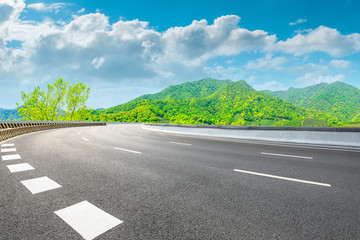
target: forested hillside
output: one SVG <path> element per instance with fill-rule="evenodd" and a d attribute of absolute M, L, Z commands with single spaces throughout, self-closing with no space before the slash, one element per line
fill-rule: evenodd
<path fill-rule="evenodd" d="M 106 109 L 105 109 L 100 113 L 116 113 L 120 111 L 125 111 L 133 109 L 133 103 L 138 104 L 139 101 L 147 99 L 152 100 L 188 100 L 194 98 L 204 98 L 209 96 L 220 89 L 222 87 L 231 82 L 230 80 L 218 80 L 210 78 L 206 78 L 204 79 L 192 82 L 188 82 L 181 84 L 168 87 L 158 93 L 153 94 L 149 94 L 143 95 L 130 101 L 126 104 L 120 105 Z"/>
<path fill-rule="evenodd" d="M 185 100 L 193 98 L 204 98 L 209 96 L 218 90 L 222 87 L 231 82 L 230 80 L 218 80 L 210 78 L 206 78 L 204 79 L 192 82 L 187 82 L 182 84 L 176 85 L 171 86 L 158 93 L 154 94 L 150 94 L 144 95 L 134 100 L 148 99 L 155 100 Z"/>
<path fill-rule="evenodd" d="M 7 120 L 19 120 L 21 118 L 18 113 L 18 108 L 14 109 L 0 109 L 0 120 L 4 121 Z"/>
<path fill-rule="evenodd" d="M 324 83 L 304 88 L 291 88 L 285 91 L 263 91 L 275 97 L 277 97 L 289 102 L 296 104 L 296 105 L 304 108 L 324 112 L 322 113 L 327 113 L 345 121 L 359 121 L 359 116 L 357 116 L 360 112 L 360 89 L 342 82 L 335 82 L 330 84 Z"/>
<path fill-rule="evenodd" d="M 338 123 L 339 120 L 327 114 L 319 113 L 298 107 L 293 104 L 254 89 L 244 81 L 233 82 L 210 79 L 204 79 L 202 80 L 170 87 L 157 94 L 145 95 L 124 104 L 100 111 L 95 111 L 89 120 L 102 121 L 137 122 L 165 122 L 187 124 L 246 125 L 256 125 L 301 126 L 306 119 L 311 125 L 322 126 Z"/>

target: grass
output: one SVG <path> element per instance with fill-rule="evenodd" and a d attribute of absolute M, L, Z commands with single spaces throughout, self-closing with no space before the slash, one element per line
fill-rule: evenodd
<path fill-rule="evenodd" d="M 163 118 L 159 120 L 161 121 L 158 123 L 170 123 L 170 120 L 164 119 Z"/>
<path fill-rule="evenodd" d="M 338 125 L 334 126 L 336 127 L 360 127 L 360 122 L 348 122 Z"/>
<path fill-rule="evenodd" d="M 328 123 L 324 121 L 314 118 L 307 118 L 302 122 L 302 126 L 307 127 L 328 127 Z"/>

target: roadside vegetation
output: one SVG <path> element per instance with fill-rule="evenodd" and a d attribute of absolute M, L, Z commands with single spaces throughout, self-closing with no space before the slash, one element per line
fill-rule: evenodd
<path fill-rule="evenodd" d="M 40 121 L 95 121 L 118 122 L 137 122 L 187 124 L 230 125 L 319 127 L 360 127 L 360 90 L 350 85 L 340 82 L 328 84 L 324 83 L 301 89 L 290 88 L 289 90 L 273 92 L 269 91 L 257 91 L 244 81 L 233 82 L 229 80 L 219 80 L 208 78 L 192 82 L 171 86 L 158 93 L 143 95 L 126 103 L 105 109 L 93 110 L 86 106 L 86 102 L 89 98 L 90 90 L 85 84 L 79 83 L 70 85 L 61 78 L 52 84 L 48 85 L 44 92 L 38 86 L 29 94 L 21 92 L 22 103 L 17 103 L 18 108 L 11 110 L 0 109 L 0 117 L 11 117 L 23 120 Z"/>
<path fill-rule="evenodd" d="M 82 121 L 88 118 L 90 114 L 90 109 L 86 106 L 86 102 L 89 96 L 90 90 L 85 84 L 79 83 L 70 85 L 61 78 L 52 84 L 48 84 L 46 91 L 41 91 L 40 87 L 36 87 L 32 93 L 26 94 L 25 92 L 21 92 L 22 103 L 17 103 L 19 115 L 22 117 L 22 120 L 35 121 Z"/>
<path fill-rule="evenodd" d="M 192 124 L 227 125 L 249 125 L 272 126 L 330 126 L 336 124 L 340 124 L 341 120 L 329 114 L 302 108 L 276 97 L 274 97 L 266 93 L 257 91 L 244 81 L 233 82 L 229 81 L 223 81 L 212 79 L 204 79 L 198 81 L 172 86 L 159 93 L 150 95 L 144 95 L 127 103 L 99 111 L 94 112 L 89 118 L 89 120 L 96 121 L 137 122 Z"/>

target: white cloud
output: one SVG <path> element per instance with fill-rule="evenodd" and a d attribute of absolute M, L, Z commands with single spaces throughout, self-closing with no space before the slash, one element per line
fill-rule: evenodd
<path fill-rule="evenodd" d="M 80 14 L 84 12 L 85 10 L 85 8 L 83 8 L 79 10 L 78 9 L 77 14 Z"/>
<path fill-rule="evenodd" d="M 11 21 L 15 20 L 19 17 L 25 6 L 25 4 L 23 0 L 1 0 L 0 5 L 0 24 L 7 21 Z"/>
<path fill-rule="evenodd" d="M 26 8 L 32 9 L 37 11 L 46 12 L 51 12 L 53 11 L 57 13 L 68 4 L 64 3 L 53 3 L 49 4 L 45 3 L 34 3 L 26 6 Z"/>
<path fill-rule="evenodd" d="M 339 60 L 333 59 L 335 60 L 330 61 L 329 65 L 335 68 L 342 69 L 346 69 L 350 66 L 351 62 L 349 61 L 343 60 Z"/>
<path fill-rule="evenodd" d="M 294 66 L 290 68 L 289 67 L 290 72 L 297 74 L 310 73 L 317 73 L 319 74 L 328 71 L 328 66 L 321 65 L 312 63 L 310 63 L 300 66 Z"/>
<path fill-rule="evenodd" d="M 92 63 L 94 67 L 94 68 L 98 70 L 104 63 L 105 62 L 105 58 L 103 57 L 97 57 L 93 59 Z"/>
<path fill-rule="evenodd" d="M 212 67 L 205 67 L 206 75 L 207 76 L 217 79 L 229 79 L 234 81 L 243 80 L 247 79 L 247 75 L 246 72 L 244 72 L 242 68 L 232 67 L 234 66 L 228 66 L 226 67 L 219 65 Z"/>
<path fill-rule="evenodd" d="M 298 19 L 298 20 L 294 22 L 290 22 L 289 25 L 292 26 L 303 23 L 307 22 L 307 19 Z"/>
<path fill-rule="evenodd" d="M 305 34 L 300 33 L 295 36 L 284 41 L 279 41 L 277 44 L 277 49 L 282 51 L 288 53 L 296 55 L 302 55 L 307 53 L 316 52 L 324 52 L 332 56 L 339 57 L 354 53 L 360 52 L 360 33 L 354 33 L 346 35 L 342 35 L 340 32 L 335 29 L 330 28 L 323 26 L 321 26 L 314 30 L 308 30 Z"/>
<path fill-rule="evenodd" d="M 227 15 L 216 19 L 212 25 L 208 25 L 207 20 L 194 21 L 189 26 L 183 27 L 178 27 L 170 28 L 164 33 L 163 38 L 165 42 L 165 49 L 168 55 L 172 57 L 176 56 L 181 60 L 191 64 L 198 64 L 203 62 L 210 58 L 218 56 L 229 56 L 238 54 L 245 51 L 252 51 L 256 50 L 265 51 L 272 48 L 276 41 L 276 37 L 274 35 L 270 35 L 266 32 L 261 30 L 250 31 L 237 26 L 240 21 L 240 17 L 233 15 Z"/>
<path fill-rule="evenodd" d="M 343 81 L 345 80 L 345 76 L 342 74 L 338 74 L 333 76 L 329 75 L 321 75 L 317 73 L 308 73 L 303 76 L 295 80 L 300 83 L 301 86 L 308 86 L 324 82 L 326 83 L 330 83 L 338 81 Z"/>
<path fill-rule="evenodd" d="M 13 6 L 12 6 L 8 4 L 1 3 L 0 6 L 0 23 L 3 22 L 7 21 L 9 19 L 12 14 L 14 10 Z"/>
<path fill-rule="evenodd" d="M 275 81 L 269 81 L 262 84 L 257 84 L 253 86 L 256 90 L 260 91 L 264 90 L 268 90 L 275 91 L 284 90 L 285 88 L 283 84 L 279 82 Z"/>
<path fill-rule="evenodd" d="M 246 64 L 245 68 L 247 69 L 258 70 L 265 70 L 270 69 L 277 70 L 281 70 L 283 69 L 282 65 L 289 61 L 288 60 L 288 59 L 284 57 L 277 57 L 273 58 L 271 54 L 266 54 L 266 56 L 262 58 L 260 58 L 255 61 L 250 61 Z"/>
<path fill-rule="evenodd" d="M 281 56 L 273 57 L 275 50 L 283 51 L 296 54 L 300 54 L 318 50 L 311 37 L 318 29 L 300 36 L 307 39 L 303 45 L 296 44 L 298 35 L 284 42 L 277 43 L 277 37 L 262 30 L 256 30 L 252 31 L 239 27 L 240 17 L 233 15 L 219 17 L 213 23 L 209 23 L 205 20 L 194 21 L 189 25 L 181 27 L 174 27 L 161 32 L 149 27 L 149 23 L 137 19 L 129 21 L 121 20 L 112 24 L 104 14 L 98 13 L 87 14 L 79 16 L 74 15 L 70 20 L 59 23 L 49 19 L 39 22 L 24 20 L 20 16 L 25 7 L 24 1 L 2 0 L 0 7 L 0 40 L 0 83 L 11 82 L 28 86 L 32 86 L 61 77 L 69 81 L 85 81 L 89 86 L 99 89 L 106 87 L 123 86 L 143 87 L 145 89 L 156 88 L 160 89 L 169 85 L 202 78 L 210 75 L 216 77 L 237 80 L 251 78 L 243 69 L 232 67 L 217 66 L 213 68 L 207 67 L 207 61 L 218 57 L 233 56 L 246 52 L 265 53 L 265 57 L 248 64 L 248 69 L 281 69 L 283 64 L 287 62 L 287 58 Z M 357 35 L 342 35 L 334 29 L 327 30 L 331 32 L 335 31 L 335 36 L 329 39 L 329 47 L 338 38 L 346 44 L 337 46 L 335 53 L 351 53 L 356 51 Z M 29 5 L 31 9 L 42 11 L 55 11 L 65 6 L 60 3 L 56 5 L 52 4 Z M 105 96 L 97 105 L 108 106 L 109 102 L 114 102 L 109 96 Z M 17 41 L 21 43 L 19 48 L 11 48 L 6 45 L 11 41 Z M 1 88 L 0 95 L 6 94 L 6 90 Z M 100 101 L 98 97 L 94 102 Z"/>

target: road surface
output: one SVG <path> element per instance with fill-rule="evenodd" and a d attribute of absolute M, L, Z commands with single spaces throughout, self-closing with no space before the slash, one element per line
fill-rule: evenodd
<path fill-rule="evenodd" d="M 360 151 L 317 148 L 190 136 L 154 132 L 142 129 L 140 124 L 112 124 L 107 126 L 57 129 L 23 135 L 2 142 L 0 168 L 0 239 L 291 239 L 360 239 Z"/>

